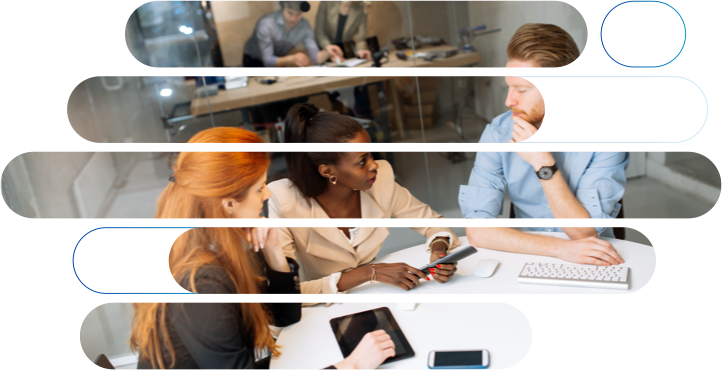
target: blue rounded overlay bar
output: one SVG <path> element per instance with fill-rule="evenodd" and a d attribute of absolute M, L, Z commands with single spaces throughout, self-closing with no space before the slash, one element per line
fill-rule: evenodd
<path fill-rule="evenodd" d="M 168 268 L 168 254 L 175 239 L 189 228 L 175 227 L 104 227 L 91 230 L 80 238 L 73 252 L 73 269 L 78 280 L 85 288 L 93 292 L 103 294 L 148 294 L 189 293 L 176 284 Z"/>
<path fill-rule="evenodd" d="M 617 4 L 603 19 L 600 34 L 605 53 L 615 62 L 626 67 L 661 67 L 668 63 L 682 50 L 685 35 L 683 23 L 678 14 L 669 6 L 650 1 L 628 1 Z"/>

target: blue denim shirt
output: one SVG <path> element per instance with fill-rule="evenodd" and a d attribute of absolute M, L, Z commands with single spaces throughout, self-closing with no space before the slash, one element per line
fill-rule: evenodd
<path fill-rule="evenodd" d="M 540 182 L 532 166 L 514 152 L 478 152 L 468 185 L 460 185 L 459 202 L 463 217 L 468 218 L 495 218 L 502 213 L 504 192 L 508 189 L 510 199 L 513 204 L 516 217 L 523 218 L 554 218 Z M 593 218 L 616 218 L 621 208 L 619 201 L 623 196 L 626 183 L 625 170 L 629 163 L 629 152 L 554 152 L 553 156 L 560 172 L 572 192 Z M 513 127 L 512 112 L 507 112 L 495 118 L 483 132 L 480 143 L 507 143 L 511 138 Z M 597 235 L 612 236 L 612 230 L 597 226 Z M 559 228 L 529 228 L 536 231 L 563 231 Z"/>
<path fill-rule="evenodd" d="M 263 61 L 266 67 L 275 67 L 278 58 L 285 56 L 300 43 L 303 42 L 312 64 L 316 64 L 316 59 L 319 49 L 315 39 L 315 34 L 309 23 L 305 18 L 301 18 L 297 25 L 286 32 L 284 23 L 283 10 L 281 9 L 265 15 L 257 22 L 253 35 L 246 43 L 244 48 L 244 52 L 255 58 Z"/>

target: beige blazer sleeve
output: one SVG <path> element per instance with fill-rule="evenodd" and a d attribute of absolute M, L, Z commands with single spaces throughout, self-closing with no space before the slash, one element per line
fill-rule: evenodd
<path fill-rule="evenodd" d="M 289 206 L 297 204 L 288 188 L 290 183 L 287 179 L 271 182 L 268 187 L 272 195 L 269 201 L 269 218 L 287 218 L 294 216 L 288 214 L 293 207 Z M 282 248 L 286 257 L 294 259 L 298 262 L 296 254 L 296 250 L 292 233 L 289 227 L 280 227 L 278 230 L 279 244 Z"/>
<path fill-rule="evenodd" d="M 384 204 L 390 204 L 390 217 L 399 218 L 443 218 L 443 216 L 434 211 L 430 206 L 420 201 L 411 194 L 407 189 L 396 183 L 393 169 L 387 161 L 378 161 L 379 165 L 379 173 L 378 177 L 382 185 L 379 189 L 378 199 Z M 460 244 L 457 236 L 449 228 L 437 227 L 420 227 L 412 229 L 428 238 L 433 236 L 438 233 L 444 232 L 450 234 L 450 249 L 454 248 Z"/>
<path fill-rule="evenodd" d="M 300 286 L 301 290 L 301 294 L 334 294 L 339 293 L 337 288 L 337 284 L 342 272 L 340 272 L 318 279 L 309 281 L 301 282 Z"/>
<path fill-rule="evenodd" d="M 288 179 L 271 182 L 268 187 L 272 194 L 272 196 L 269 201 L 269 218 L 302 218 L 309 217 L 308 204 L 298 191 Z M 339 272 L 319 279 L 308 281 L 303 281 L 300 285 L 302 294 L 332 294 L 337 293 L 337 283 L 341 273 Z M 293 259 L 298 262 L 303 272 L 304 266 L 303 261 L 299 261 L 297 254 L 297 244 L 300 248 L 304 248 L 309 240 L 296 240 L 297 236 L 291 228 L 285 227 L 278 228 L 279 236 L 279 242 L 284 252 L 285 256 Z"/>

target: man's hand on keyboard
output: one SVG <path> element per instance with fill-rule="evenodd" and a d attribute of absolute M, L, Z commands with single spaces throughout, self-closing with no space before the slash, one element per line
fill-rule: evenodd
<path fill-rule="evenodd" d="M 603 266 L 616 265 L 624 262 L 615 249 L 609 242 L 593 237 L 588 237 L 583 239 L 567 241 L 563 241 L 558 247 L 556 251 L 555 256 L 565 261 L 582 264 L 587 264 Z"/>

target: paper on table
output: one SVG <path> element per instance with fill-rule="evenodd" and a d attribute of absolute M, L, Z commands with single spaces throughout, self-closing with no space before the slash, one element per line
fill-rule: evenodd
<path fill-rule="evenodd" d="M 226 80 L 224 85 L 225 85 L 226 90 L 234 89 L 237 88 L 246 87 L 248 83 L 248 77 L 246 76 L 226 76 L 225 79 Z"/>
<path fill-rule="evenodd" d="M 355 67 L 360 64 L 366 62 L 366 59 L 352 58 L 354 59 L 347 59 L 345 60 L 341 63 L 336 63 L 343 66 L 352 68 Z"/>

